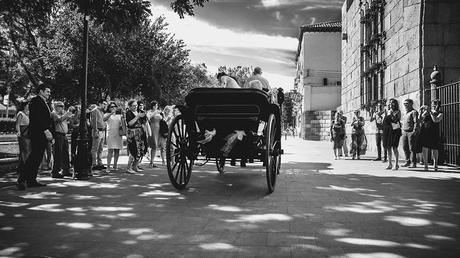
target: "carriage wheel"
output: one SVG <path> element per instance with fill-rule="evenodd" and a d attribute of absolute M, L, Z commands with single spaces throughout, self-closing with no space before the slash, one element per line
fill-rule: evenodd
<path fill-rule="evenodd" d="M 216 158 L 216 166 L 219 173 L 222 174 L 224 173 L 224 168 L 226 159 L 224 158 Z"/>
<path fill-rule="evenodd" d="M 280 173 L 281 159 L 281 155 L 278 155 L 276 159 L 277 167 L 276 166 L 277 174 L 278 176 Z"/>
<path fill-rule="evenodd" d="M 168 174 L 171 182 L 175 188 L 180 190 L 185 188 L 190 179 L 193 163 L 191 152 L 193 151 L 191 148 L 189 132 L 187 130 L 187 126 L 182 115 L 178 115 L 171 123 L 166 144 L 166 156 Z"/>
<path fill-rule="evenodd" d="M 266 152 L 265 155 L 266 175 L 268 188 L 268 193 L 272 193 L 274 190 L 276 182 L 276 178 L 279 170 L 279 166 L 280 160 L 278 156 L 281 156 L 276 153 L 275 149 L 277 148 L 278 143 L 275 136 L 276 132 L 276 119 L 274 114 L 270 114 L 267 124 L 265 135 L 266 148 L 265 149 Z"/>

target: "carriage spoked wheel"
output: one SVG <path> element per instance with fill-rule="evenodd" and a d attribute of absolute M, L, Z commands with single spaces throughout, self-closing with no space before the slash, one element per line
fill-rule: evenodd
<path fill-rule="evenodd" d="M 224 168 L 226 159 L 224 158 L 216 158 L 216 166 L 219 173 L 222 174 L 224 173 Z"/>
<path fill-rule="evenodd" d="M 265 132 L 265 141 L 266 145 L 265 152 L 266 150 L 265 156 L 266 174 L 268 190 L 268 193 L 272 193 L 275 189 L 276 179 L 280 166 L 280 155 L 277 150 L 278 146 L 280 146 L 277 139 L 276 134 L 276 119 L 274 114 L 270 114 L 267 122 L 267 126 Z"/>
<path fill-rule="evenodd" d="M 166 144 L 166 157 L 168 174 L 171 182 L 175 188 L 180 190 L 186 187 L 190 179 L 194 160 L 190 157 L 193 157 L 193 150 L 191 146 L 190 137 L 184 117 L 182 115 L 178 115 L 171 123 Z"/>

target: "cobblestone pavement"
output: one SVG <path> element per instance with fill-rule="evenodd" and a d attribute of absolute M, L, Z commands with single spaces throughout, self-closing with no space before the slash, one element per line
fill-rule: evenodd
<path fill-rule="evenodd" d="M 260 163 L 249 164 L 248 168 L 226 167 L 226 174 L 218 175 L 214 163 L 195 168 L 188 189 L 180 192 L 172 188 L 164 167 L 146 170 L 137 176 L 116 171 L 109 175 L 97 175 L 88 181 L 74 181 L 67 179 L 53 179 L 42 173 L 40 179 L 49 185 L 43 188 L 33 188 L 19 193 L 11 184 L 14 180 L 13 174 L 2 175 L 0 193 L 0 256 L 69 257 L 449 257 L 460 257 L 460 173 L 454 170 L 432 173 L 414 170 L 385 171 L 383 163 L 366 160 L 333 160 L 330 143 L 302 141 L 289 138 L 284 144 L 282 169 L 274 194 L 267 195 L 265 175 Z"/>

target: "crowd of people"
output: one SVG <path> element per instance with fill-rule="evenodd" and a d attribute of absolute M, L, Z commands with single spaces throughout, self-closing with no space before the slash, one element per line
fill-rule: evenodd
<path fill-rule="evenodd" d="M 370 122 L 375 122 L 376 130 L 375 139 L 376 137 L 377 155 L 376 161 L 388 162 L 387 170 L 399 170 L 399 157 L 398 148 L 401 143 L 402 145 L 405 157 L 405 163 L 400 167 L 405 167 L 416 168 L 418 160 L 423 164 L 425 171 L 428 171 L 428 158 L 430 150 L 432 155 L 434 171 L 438 170 L 438 160 L 440 144 L 439 124 L 444 114 L 440 110 L 441 104 L 439 100 L 433 100 L 430 107 L 426 105 L 421 106 L 419 110 L 414 109 L 414 103 L 412 99 L 406 99 L 403 103 L 405 113 L 402 115 L 400 110 L 398 101 L 394 98 L 389 100 L 386 109 L 383 103 L 377 103 L 376 109 L 372 110 Z M 360 159 L 361 155 L 365 154 L 367 146 L 367 142 L 364 130 L 365 120 L 360 114 L 360 110 L 355 110 L 351 124 L 351 148 L 350 153 L 353 159 Z M 338 111 L 332 121 L 330 130 L 335 159 L 340 159 L 343 150 L 346 156 L 348 156 L 346 141 L 346 137 L 347 118 L 343 116 L 343 112 Z"/>
<path fill-rule="evenodd" d="M 91 165 L 91 171 L 99 170 L 108 173 L 118 170 L 118 161 L 121 151 L 125 148 L 123 144 L 123 137 L 126 137 L 127 144 L 126 149 L 129 156 L 126 173 L 136 173 L 142 170 L 140 163 L 144 157 L 150 160 L 149 167 L 157 167 L 154 160 L 159 149 L 161 160 L 161 165 L 165 165 L 165 147 L 168 134 L 168 126 L 178 111 L 172 106 L 166 106 L 161 109 L 156 101 L 151 102 L 147 107 L 142 101 L 133 99 L 126 102 L 120 101 L 112 101 L 108 98 L 99 100 L 96 104 L 91 105 L 85 110 L 87 119 L 88 144 L 91 156 L 88 161 Z M 46 185 L 37 181 L 38 169 L 51 170 L 51 177 L 56 178 L 71 177 L 76 160 L 81 111 L 79 105 L 69 106 L 66 110 L 64 103 L 60 101 L 50 102 L 50 87 L 42 83 L 37 90 L 37 95 L 29 101 L 23 101 L 19 103 L 16 118 L 16 128 L 20 155 L 19 159 L 17 188 L 23 191 L 26 187 L 38 187 Z M 105 163 L 102 158 L 103 145 L 107 146 L 107 158 Z M 68 135 L 70 135 L 70 146 L 68 140 Z"/>
<path fill-rule="evenodd" d="M 173 106 L 167 106 L 160 108 L 156 101 L 147 104 L 140 100 L 132 99 L 128 101 L 111 101 L 109 97 L 89 106 L 86 110 L 82 111 L 79 105 L 69 106 L 66 110 L 64 102 L 58 101 L 50 102 L 51 87 L 41 83 L 37 89 L 37 95 L 29 101 L 19 102 L 16 118 L 16 128 L 18 139 L 20 156 L 18 170 L 17 188 L 23 191 L 26 187 L 38 187 L 46 185 L 37 181 L 38 169 L 51 170 L 51 178 L 61 178 L 74 176 L 72 171 L 77 162 L 77 149 L 80 131 L 81 112 L 86 112 L 88 147 L 92 155 L 87 161 L 91 168 L 90 177 L 95 170 L 110 173 L 119 169 L 118 162 L 121 151 L 125 148 L 128 154 L 128 163 L 125 172 L 133 174 L 143 170 L 140 164 L 144 158 L 150 159 L 149 167 L 153 168 L 158 166 L 153 162 L 159 149 L 161 160 L 161 165 L 165 165 L 165 151 L 168 128 L 173 118 L 179 111 Z M 245 85 L 240 86 L 235 78 L 223 72 L 217 74 L 220 86 L 227 88 L 255 88 L 266 91 L 273 98 L 284 94 L 271 94 L 272 90 L 267 80 L 261 76 L 262 72 L 261 67 L 256 67 L 252 76 L 247 79 Z M 108 147 L 105 166 L 102 156 L 104 144 Z M 123 137 L 126 137 L 126 148 L 123 144 Z M 246 161 L 242 160 L 241 166 L 245 166 Z M 231 165 L 235 165 L 235 160 L 231 160 Z M 70 134 L 70 146 L 68 140 Z"/>

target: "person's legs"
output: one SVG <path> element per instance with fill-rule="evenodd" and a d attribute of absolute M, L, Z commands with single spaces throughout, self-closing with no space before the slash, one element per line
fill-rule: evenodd
<path fill-rule="evenodd" d="M 344 156 L 347 157 L 348 157 L 348 151 L 347 140 L 347 136 L 345 136 L 343 140 L 343 148 Z"/>
<path fill-rule="evenodd" d="M 393 147 L 393 151 L 395 158 L 395 165 L 394 169 L 397 170 L 399 169 L 399 154 L 398 147 Z"/>
<path fill-rule="evenodd" d="M 356 140 L 357 145 L 356 148 L 357 158 L 360 159 L 361 152 L 362 146 L 364 139 L 364 134 L 358 134 Z"/>
<path fill-rule="evenodd" d="M 402 167 L 408 167 L 410 164 L 410 152 L 409 137 L 409 133 L 404 131 L 403 130 L 401 137 L 401 141 L 403 146 L 403 150 L 405 155 L 405 160 L 406 160 L 405 164 L 402 165 Z"/>
<path fill-rule="evenodd" d="M 382 142 L 382 134 L 378 132 L 377 132 L 375 136 L 376 138 L 377 155 L 376 161 L 382 159 L 382 150 L 381 146 Z"/>
<path fill-rule="evenodd" d="M 425 147 L 422 147 L 422 151 L 424 164 L 424 170 L 427 171 L 428 169 L 428 157 L 429 149 Z"/>
<path fill-rule="evenodd" d="M 91 151 L 92 163 L 92 167 L 98 166 L 97 165 L 97 153 L 99 145 L 98 146 L 99 140 L 99 139 L 95 137 L 92 137 Z"/>
<path fill-rule="evenodd" d="M 416 136 L 415 132 L 411 133 L 408 133 L 408 140 L 410 155 L 410 162 L 412 163 L 412 167 L 415 168 L 416 166 L 417 161 L 416 152 Z"/>
<path fill-rule="evenodd" d="M 383 148 L 384 156 L 383 161 L 386 162 L 387 160 L 388 149 L 384 147 Z"/>
<path fill-rule="evenodd" d="M 63 153 L 62 155 L 63 149 L 63 140 L 61 135 L 56 133 L 54 136 L 54 140 L 55 140 L 53 147 L 53 153 L 54 159 L 52 171 L 51 173 L 53 177 L 61 177 L 59 174 L 62 167 L 62 163 Z"/>
<path fill-rule="evenodd" d="M 25 164 L 23 173 L 21 171 L 22 176 L 21 177 L 21 182 L 18 178 L 18 182 L 24 183 L 24 181 L 27 181 L 27 184 L 35 184 L 38 172 L 38 169 L 43 158 L 44 153 L 47 146 L 48 142 L 44 135 L 31 140 L 31 153 Z"/>
<path fill-rule="evenodd" d="M 104 131 L 99 131 L 99 134 L 97 150 L 97 165 L 102 167 L 103 165 L 102 159 L 102 155 L 104 139 Z"/>
<path fill-rule="evenodd" d="M 388 165 L 386 169 L 392 169 L 392 148 L 390 147 L 387 148 L 388 160 Z"/>
<path fill-rule="evenodd" d="M 66 175 L 70 175 L 70 167 L 69 148 L 69 143 L 66 135 L 64 135 L 63 138 L 63 151 L 62 164 L 63 174 Z"/>
<path fill-rule="evenodd" d="M 107 160 L 107 172 L 111 171 L 110 170 L 112 157 L 114 152 L 114 149 L 108 149 Z"/>
<path fill-rule="evenodd" d="M 352 150 L 351 148 L 352 159 L 355 159 L 357 152 L 357 135 L 355 134 L 350 135 L 352 136 Z"/>
<path fill-rule="evenodd" d="M 156 154 L 156 147 L 154 146 L 151 147 L 150 156 L 150 167 L 156 167 L 154 163 L 154 159 Z"/>
<path fill-rule="evenodd" d="M 436 149 L 432 149 L 432 154 L 433 160 L 434 170 L 437 171 L 438 167 L 438 161 L 439 151 Z"/>
<path fill-rule="evenodd" d="M 127 168 L 126 172 L 129 173 L 134 173 L 133 168 L 132 170 L 134 159 L 135 158 L 131 155 L 129 155 L 128 161 Z"/>
<path fill-rule="evenodd" d="M 24 166 L 26 161 L 30 155 L 31 150 L 30 143 L 30 139 L 26 138 L 27 137 L 20 136 L 19 138 L 18 136 L 19 153 L 20 153 L 19 157 L 18 174 L 19 172 L 19 171 L 23 170 Z"/>
<path fill-rule="evenodd" d="M 75 161 L 77 146 L 78 131 L 75 129 L 76 130 L 72 131 L 71 138 L 71 157 L 71 162 L 72 166 L 75 166 Z"/>
<path fill-rule="evenodd" d="M 139 172 L 138 166 L 139 164 L 139 158 L 135 158 L 133 159 L 133 163 L 132 167 L 135 172 Z"/>
<path fill-rule="evenodd" d="M 162 165 L 165 165 L 165 149 L 163 145 L 160 149 L 160 154 L 162 162 Z"/>
<path fill-rule="evenodd" d="M 118 149 L 114 149 L 114 163 L 113 167 L 116 171 L 118 162 L 120 150 Z"/>

